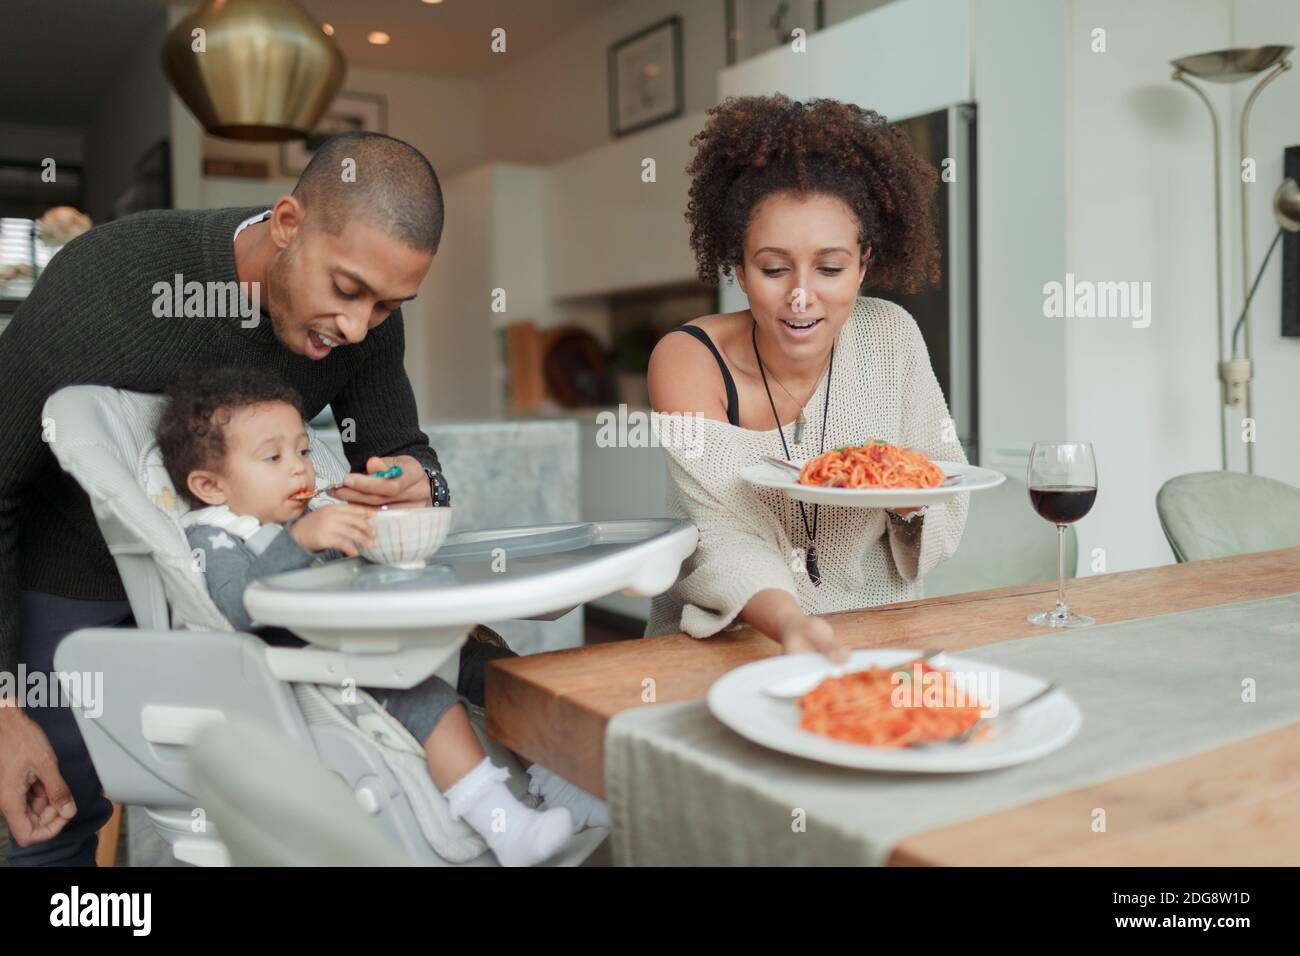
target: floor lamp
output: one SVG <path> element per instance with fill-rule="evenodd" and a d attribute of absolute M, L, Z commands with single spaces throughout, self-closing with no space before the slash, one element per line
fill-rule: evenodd
<path fill-rule="evenodd" d="M 1273 212 L 1279 227 L 1269 247 L 1245 299 L 1242 311 L 1234 325 L 1231 337 L 1231 351 L 1234 361 L 1247 361 L 1244 359 L 1237 359 L 1238 347 L 1238 336 L 1247 324 L 1250 303 L 1253 298 L 1273 252 L 1285 232 L 1300 232 L 1300 186 L 1295 179 L 1287 177 L 1274 193 Z M 1248 384 L 1249 379 L 1245 378 L 1240 384 Z"/>
<path fill-rule="evenodd" d="M 1248 156 L 1248 122 L 1253 105 L 1260 92 L 1279 75 L 1292 67 L 1286 57 L 1293 50 L 1292 46 L 1273 45 L 1213 51 L 1173 60 L 1174 72 L 1171 78 L 1186 85 L 1198 95 L 1209 110 L 1212 122 L 1215 217 L 1215 266 L 1217 319 L 1218 374 L 1221 383 L 1219 420 L 1222 471 L 1228 468 L 1227 430 L 1223 409 L 1244 406 L 1247 418 L 1253 418 L 1253 356 L 1249 304 L 1253 291 L 1247 296 L 1233 335 L 1234 353 L 1231 360 L 1225 361 L 1221 232 L 1222 227 L 1220 151 L 1220 136 L 1217 112 L 1208 96 L 1189 76 L 1208 82 L 1231 84 L 1267 72 L 1250 93 L 1242 112 L 1239 131 L 1240 160 Z M 1243 178 L 1241 184 L 1241 233 L 1243 290 L 1249 286 L 1248 184 Z M 1244 355 L 1240 359 L 1235 355 L 1236 329 L 1244 329 Z M 1254 442 L 1247 442 L 1247 472 L 1254 472 Z"/>

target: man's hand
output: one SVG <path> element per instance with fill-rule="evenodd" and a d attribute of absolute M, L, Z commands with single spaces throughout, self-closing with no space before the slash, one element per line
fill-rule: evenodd
<path fill-rule="evenodd" d="M 0 814 L 4 817 L 12 839 L 21 846 L 45 842 L 57 835 L 76 814 L 76 807 L 68 787 L 58 771 L 57 759 L 43 730 L 12 702 L 0 701 Z"/>
<path fill-rule="evenodd" d="M 330 495 L 354 504 L 371 506 L 408 507 L 428 507 L 433 505 L 430 483 L 421 463 L 412 456 L 382 457 L 372 456 L 366 462 L 367 475 L 351 473 L 345 476 L 344 486 L 333 491 Z M 402 474 L 393 478 L 372 478 L 373 473 L 385 471 L 394 465 L 401 466 Z"/>
<path fill-rule="evenodd" d="M 375 509 L 362 506 L 343 504 L 321 506 L 288 525 L 288 532 L 307 550 L 316 552 L 331 548 L 339 549 L 349 556 L 355 556 L 358 552 L 358 546 L 370 548 L 374 542 L 374 532 L 369 520 Z"/>

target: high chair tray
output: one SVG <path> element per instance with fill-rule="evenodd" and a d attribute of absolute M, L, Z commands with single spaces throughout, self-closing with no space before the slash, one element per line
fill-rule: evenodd
<path fill-rule="evenodd" d="M 291 628 L 315 642 L 322 633 L 348 638 L 347 643 L 433 629 L 467 628 L 479 623 L 548 616 L 615 592 L 644 597 L 662 593 L 675 583 L 682 563 L 696 547 L 697 529 L 688 522 L 670 519 L 636 519 L 452 533 L 423 570 L 403 570 L 371 564 L 357 557 L 266 577 L 247 588 L 244 601 L 255 622 Z"/>

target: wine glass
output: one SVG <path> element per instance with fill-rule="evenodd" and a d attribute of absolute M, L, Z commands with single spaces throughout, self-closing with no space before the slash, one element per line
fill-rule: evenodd
<path fill-rule="evenodd" d="M 1057 443 L 1034 443 L 1030 451 L 1027 481 L 1030 500 L 1038 515 L 1058 526 L 1058 594 L 1055 609 L 1027 616 L 1030 623 L 1051 627 L 1080 627 L 1095 624 L 1094 618 L 1070 610 L 1065 603 L 1064 588 L 1064 551 L 1066 526 L 1084 517 L 1092 508 L 1097 492 L 1097 475 L 1094 454 L 1090 442 L 1061 442 Z"/>

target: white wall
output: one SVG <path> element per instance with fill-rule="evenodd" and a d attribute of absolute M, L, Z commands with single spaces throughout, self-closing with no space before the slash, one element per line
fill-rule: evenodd
<path fill-rule="evenodd" d="M 1069 432 L 1095 443 L 1100 473 L 1099 498 L 1091 515 L 1079 525 L 1082 573 L 1087 573 L 1093 549 L 1103 548 L 1108 571 L 1166 564 L 1173 559 L 1153 508 L 1160 484 L 1180 473 L 1219 469 L 1218 390 L 1214 367 L 1216 357 L 1211 130 L 1208 112 L 1195 93 L 1170 80 L 1172 58 L 1214 49 L 1267 42 L 1294 43 L 1300 36 L 1300 7 L 1284 1 L 1154 0 L 1136 6 L 1119 0 L 1071 0 L 1067 48 L 1068 267 L 1082 279 L 1152 282 L 1152 322 L 1146 329 L 1118 320 L 1066 320 Z M 1300 464 L 1300 423 L 1293 411 L 1300 341 L 1280 337 L 1280 256 L 1277 252 L 1253 305 L 1256 366 L 1257 473 L 1293 483 Z M 1282 175 L 1282 147 L 1300 142 L 1300 78 L 1292 71 L 1277 79 L 1258 99 L 1252 119 L 1252 151 L 1258 162 L 1258 181 L 1251 189 L 1252 277 L 1272 237 L 1271 196 Z M 1209 86 L 1224 134 L 1225 322 L 1230 327 L 1240 307 L 1242 294 L 1235 127 L 1252 80 L 1231 87 Z M 1229 431 L 1230 468 L 1244 470 L 1244 445 Z M 1099 25 L 1107 29 L 1107 52 L 1090 52 L 1090 31 Z"/>
<path fill-rule="evenodd" d="M 484 85 L 485 107 L 490 118 L 485 130 L 485 149 L 491 160 L 542 165 L 579 154 L 612 141 L 608 118 L 608 48 L 614 43 L 674 14 L 682 18 L 684 73 L 684 114 L 699 113 L 716 102 L 718 72 L 726 67 L 726 0 L 624 0 L 500 73 L 491 76 Z M 825 0 L 826 23 L 833 26 L 868 10 L 902 0 Z M 546 91 L 546 108 L 539 109 L 538 91 Z"/>
<path fill-rule="evenodd" d="M 717 100 L 733 95 L 757 95 L 781 92 L 793 98 L 828 97 L 853 102 L 893 118 L 903 118 L 970 99 L 970 56 L 971 0 L 900 0 L 807 36 L 807 51 L 796 52 L 784 46 L 722 70 L 717 79 Z"/>
<path fill-rule="evenodd" d="M 420 394 L 421 420 L 481 416 L 493 409 L 492 314 L 490 310 L 493 185 L 493 170 L 485 166 L 443 180 L 447 238 L 420 289 L 419 298 L 425 316 L 423 334 L 414 338 L 408 333 L 406 366 L 423 368 Z"/>
<path fill-rule="evenodd" d="M 614 43 L 674 14 L 682 18 L 684 77 L 684 114 L 699 112 L 714 103 L 716 75 L 726 62 L 725 3 L 711 0 L 624 0 L 602 15 L 578 26 L 508 69 L 489 77 L 484 87 L 484 105 L 488 117 L 484 132 L 485 149 L 492 160 L 533 164 L 548 164 L 610 142 L 608 99 L 608 48 Z"/>
<path fill-rule="evenodd" d="M 1042 283 L 1064 272 L 1066 171 L 1063 47 L 1065 40 L 1065 10 L 1061 0 L 979 0 L 974 5 L 971 64 L 977 113 L 977 178 L 978 392 L 981 463 L 1023 477 L 1030 444 L 1066 432 L 1065 331 L 1061 325 L 1042 318 Z"/>
<path fill-rule="evenodd" d="M 501 288 L 507 292 L 505 312 L 493 313 L 492 325 L 501 328 L 514 321 L 532 321 L 543 328 L 553 325 L 559 319 L 550 289 L 548 265 L 554 250 L 548 238 L 545 222 L 548 170 L 541 167 L 496 163 L 492 165 L 493 196 L 489 212 L 489 256 L 492 270 L 487 288 L 480 291 L 485 304 L 493 288 Z"/>
<path fill-rule="evenodd" d="M 546 250 L 551 293 L 565 298 L 695 281 L 696 271 L 685 217 L 689 180 L 684 171 L 691 154 L 689 140 L 703 125 L 704 115 L 698 112 L 667 122 L 550 166 L 547 171 Z M 643 160 L 655 160 L 655 182 L 642 181 Z"/>

